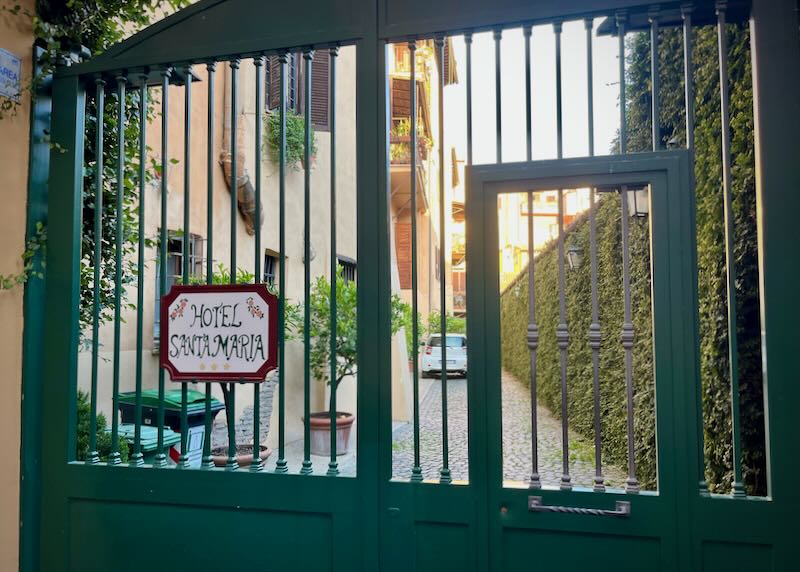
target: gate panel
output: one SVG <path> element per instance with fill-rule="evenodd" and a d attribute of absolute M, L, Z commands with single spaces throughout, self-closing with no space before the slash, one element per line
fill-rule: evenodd
<path fill-rule="evenodd" d="M 657 493 L 504 488 L 497 287 L 497 203 L 473 185 L 467 206 L 469 254 L 469 378 L 463 381 L 468 399 L 468 479 L 454 483 L 446 457 L 433 482 L 393 473 L 392 400 L 393 342 L 392 279 L 392 167 L 385 41 L 388 37 L 419 43 L 444 30 L 465 30 L 468 47 L 475 32 L 499 26 L 522 26 L 529 55 L 531 26 L 547 20 L 561 34 L 561 18 L 584 16 L 589 42 L 589 83 L 594 18 L 604 16 L 602 32 L 619 36 L 620 77 L 625 77 L 625 31 L 651 31 L 657 53 L 660 26 L 683 25 L 687 77 L 692 77 L 692 22 L 713 23 L 725 34 L 727 2 L 668 3 L 652 10 L 637 0 L 606 3 L 568 2 L 559 8 L 503 2 L 489 11 L 473 2 L 451 8 L 392 2 L 311 2 L 302 8 L 313 12 L 306 20 L 283 13 L 272 19 L 260 2 L 205 0 L 91 62 L 59 70 L 54 81 L 53 143 L 50 200 L 44 424 L 41 551 L 44 570 L 140 569 L 142 561 L 155 570 L 244 564 L 259 569 L 511 570 L 548 565 L 566 568 L 711 570 L 749 566 L 760 570 L 787 566 L 790 541 L 775 530 L 790 521 L 791 504 L 784 498 L 743 498 L 740 473 L 733 484 L 737 499 L 709 495 L 704 481 L 703 420 L 697 376 L 696 273 L 693 196 L 685 185 L 692 167 L 679 153 L 661 153 L 645 158 L 628 156 L 625 107 L 621 105 L 619 157 L 531 164 L 531 108 L 527 108 L 527 163 L 486 169 L 487 177 L 502 172 L 509 193 L 516 181 L 535 179 L 542 186 L 641 183 L 642 174 L 626 180 L 625 172 L 644 173 L 654 191 L 654 305 L 657 365 L 659 470 Z M 322 460 L 322 471 L 309 459 L 307 422 L 290 419 L 302 432 L 300 475 L 267 474 L 258 471 L 180 470 L 98 465 L 76 461 L 76 441 L 82 221 L 95 208 L 81 197 L 87 100 L 104 81 L 109 107 L 116 88 L 138 89 L 131 76 L 161 82 L 167 68 L 251 58 L 282 55 L 283 47 L 302 53 L 356 44 L 357 137 L 354 145 L 358 163 L 343 178 L 357 181 L 358 334 L 357 477 L 336 478 L 337 454 Z M 497 163 L 502 163 L 501 28 L 493 36 L 498 70 L 495 74 Z M 467 46 L 467 165 L 472 166 L 471 64 Z M 686 83 L 687 148 L 693 149 L 692 81 Z M 632 503 L 630 517 L 597 516 L 585 511 L 610 511 L 621 498 Z M 118 401 L 117 380 L 101 376 L 100 400 Z M 658 59 L 652 66 L 652 116 L 659 116 Z M 310 414 L 308 365 L 297 400 Z M 541 514 L 540 505 L 583 509 L 583 514 Z M 563 135 L 559 62 L 557 139 L 559 160 Z M 723 190 L 726 216 L 732 214 L 729 160 Z M 294 260 L 312 260 L 312 241 L 305 236 Z M 433 43 L 442 66 L 448 38 L 440 34 Z M 448 386 L 447 356 L 441 355 L 441 392 Z M 337 250 L 332 248 L 323 264 L 336 272 Z M 663 145 L 656 120 L 652 126 L 654 151 Z M 738 410 L 733 405 L 732 441 L 737 440 Z M 184 262 L 193 255 L 184 237 L 180 250 Z M 726 224 L 725 244 L 732 255 L 731 224 Z M 289 233 L 308 234 L 308 218 Z M 440 185 L 444 178 L 444 149 L 439 149 Z M 741 452 L 734 451 L 731 466 L 741 469 Z M 199 169 L 185 161 L 186 181 Z M 160 156 L 163 170 L 172 169 L 169 155 Z M 728 285 L 733 289 L 734 264 L 729 260 Z M 593 119 L 591 88 L 588 95 L 590 133 Z M 747 2 L 730 2 L 746 16 Z M 132 534 L 148 548 L 132 547 Z M 235 158 L 231 158 L 228 169 L 238 175 Z M 444 271 L 446 251 L 436 253 Z M 163 248 L 171 236 L 158 232 Z M 791 472 L 780 466 L 780 483 Z M 124 379 L 127 367 L 114 360 Z M 526 82 L 531 103 L 529 61 Z M 187 416 L 185 394 L 180 415 Z M 167 81 L 186 82 L 185 74 Z M 624 80 L 619 95 L 626 101 Z M 120 311 L 119 299 L 109 309 Z"/>
<path fill-rule="evenodd" d="M 363 347 L 355 332 L 369 334 L 375 323 L 354 316 L 377 316 L 376 304 L 366 293 L 377 292 L 378 275 L 366 261 L 360 277 L 357 254 L 376 242 L 378 230 L 365 210 L 356 211 L 357 192 L 374 188 L 375 160 L 366 161 L 369 136 L 357 136 L 372 115 L 355 111 L 365 85 L 375 87 L 370 61 L 346 33 L 347 41 L 312 44 L 301 23 L 285 27 L 255 52 L 220 53 L 218 45 L 189 43 L 182 17 L 194 14 L 195 23 L 209 16 L 198 6 L 132 41 L 144 51 L 114 51 L 87 64 L 59 70 L 55 79 L 50 212 L 51 259 L 47 307 L 56 326 L 47 330 L 48 379 L 59 380 L 43 399 L 48 437 L 41 550 L 43 570 L 134 570 L 145 561 L 155 570 L 229 568 L 326 570 L 355 569 L 371 558 L 361 550 L 365 507 L 372 506 L 366 521 L 376 516 L 373 499 L 357 481 L 374 473 L 375 451 L 357 456 L 359 426 L 376 426 L 377 404 L 354 376 L 377 369 L 377 362 L 357 359 Z M 264 282 L 285 301 L 280 312 L 285 324 L 294 321 L 295 341 L 281 340 L 280 369 L 264 386 L 229 385 L 224 395 L 225 407 L 216 424 L 211 396 L 224 400 L 218 389 L 199 385 L 194 396 L 157 368 L 158 302 L 172 283 Z M 309 413 L 330 405 L 357 413 L 348 455 L 334 430 L 312 444 Z M 154 57 L 170 58 L 152 47 L 178 41 L 206 54 L 202 59 L 148 67 Z M 266 462 L 237 468 L 236 444 L 246 441 L 273 449 Z M 339 326 L 335 339 L 346 338 L 351 366 L 342 372 L 343 354 L 333 360 L 318 328 Z M 86 219 L 115 228 L 86 254 Z M 225 447 L 226 467 L 213 467 L 211 439 Z M 344 5 L 327 3 L 319 14 L 333 25 Z M 81 264 L 111 279 L 98 291 Z M 334 367 L 342 392 L 327 392 L 325 378 Z M 206 2 L 201 5 L 224 5 L 242 18 L 242 2 Z M 85 159 L 86 126 L 94 133 Z M 75 399 L 78 387 L 89 395 L 85 402 Z M 274 51 L 277 36 L 290 47 Z M 106 414 L 108 434 L 102 433 L 101 412 Z M 86 313 L 96 326 L 83 331 Z M 123 175 L 133 182 L 118 193 Z M 325 413 L 335 428 L 342 417 Z M 335 297 L 327 285 L 338 275 Z M 124 439 L 130 439 L 130 456 L 125 454 Z M 260 22 L 259 35 L 270 29 Z"/>
<path fill-rule="evenodd" d="M 687 326 L 681 319 L 682 306 L 673 307 L 673 296 L 691 288 L 688 276 L 678 277 L 670 252 L 690 242 L 679 216 L 681 202 L 688 201 L 688 164 L 686 154 L 626 160 L 604 158 L 472 168 L 470 200 L 481 205 L 468 213 L 475 215 L 468 245 L 484 250 L 483 299 L 472 301 L 470 326 L 484 330 L 486 343 L 483 366 L 476 375 L 485 377 L 489 456 L 488 498 L 491 569 L 515 569 L 534 556 L 542 566 L 561 565 L 573 570 L 590 561 L 604 570 L 619 565 L 619 551 L 598 549 L 608 543 L 620 549 L 630 570 L 648 568 L 668 570 L 681 568 L 679 548 L 685 505 L 677 492 L 689 484 L 686 457 L 677 452 L 675 427 L 686 423 L 675 403 L 688 398 L 686 380 L 693 379 L 692 369 L 682 369 L 674 348 Z M 626 482 L 609 482 L 599 490 L 589 482 L 570 482 L 571 459 L 559 484 L 542 473 L 541 484 L 504 482 L 503 459 L 509 454 L 501 444 L 504 419 L 500 390 L 500 309 L 499 300 L 497 195 L 502 193 L 561 188 L 633 186 L 649 183 L 652 274 L 653 341 L 658 463 L 657 491 L 630 488 L 636 473 L 629 473 Z M 570 331 L 569 357 L 583 341 L 585 333 Z M 612 346 L 616 332 L 605 342 Z M 567 377 L 567 384 L 573 387 L 576 380 Z M 623 304 L 622 288 L 617 303 Z M 631 504 L 622 508 L 617 501 Z"/>

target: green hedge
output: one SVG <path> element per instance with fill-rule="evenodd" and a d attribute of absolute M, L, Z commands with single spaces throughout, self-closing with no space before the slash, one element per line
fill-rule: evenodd
<path fill-rule="evenodd" d="M 732 478 L 730 379 L 728 368 L 728 341 L 721 148 L 721 131 L 717 31 L 713 26 L 694 28 L 695 150 L 695 190 L 697 209 L 697 230 L 700 337 L 700 359 L 705 435 L 706 478 L 713 492 L 729 492 Z M 758 250 L 755 181 L 751 69 L 748 25 L 744 24 L 727 25 L 733 208 L 734 214 L 734 244 L 741 425 L 745 484 L 750 494 L 766 494 L 766 463 L 758 281 Z M 682 36 L 679 30 L 663 30 L 660 36 L 660 77 L 662 88 L 661 131 L 662 145 L 673 138 L 682 146 L 685 141 L 685 118 L 683 112 Z M 629 145 L 631 150 L 648 150 L 650 145 L 649 34 L 636 34 L 631 37 L 628 64 Z"/>
<path fill-rule="evenodd" d="M 729 492 L 732 478 L 731 419 L 723 212 L 717 35 L 714 27 L 694 28 L 695 154 L 700 341 L 700 368 L 703 400 L 706 477 L 712 492 Z M 735 234 L 736 291 L 743 457 L 745 484 L 749 494 L 766 494 L 766 458 L 760 332 L 751 70 L 748 26 L 728 25 L 733 202 Z M 619 250 L 619 229 L 608 201 L 599 208 L 598 219 L 601 230 L 601 315 L 605 347 L 613 346 L 616 353 L 604 349 L 602 369 L 604 455 L 611 461 L 625 462 L 625 418 L 619 338 L 620 288 L 612 255 Z M 567 275 L 570 306 L 570 425 L 586 436 L 592 436 L 591 356 L 585 340 L 589 303 L 588 265 Z M 651 380 L 649 357 L 649 323 L 640 313 L 649 305 L 643 272 L 646 253 L 633 256 L 637 343 L 634 362 L 636 374 L 636 443 L 641 480 L 652 479 L 655 473 L 652 425 L 652 393 L 642 380 Z M 557 413 L 560 407 L 556 349 L 554 343 L 555 317 L 557 313 L 555 259 L 552 247 L 541 254 L 537 274 L 538 321 L 542 335 L 541 393 L 543 402 Z M 630 35 L 626 77 L 630 151 L 647 151 L 651 149 L 649 35 L 640 33 Z M 683 98 L 682 41 L 680 30 L 667 29 L 660 33 L 661 130 L 662 147 L 672 140 L 682 147 L 686 140 Z M 522 380 L 528 379 L 528 356 L 524 335 L 527 324 L 527 282 L 522 274 L 502 296 L 503 328 L 503 364 Z M 584 221 L 576 221 L 572 229 L 584 243 L 589 228 Z M 637 235 L 641 229 L 632 224 L 632 248 L 641 248 L 645 237 Z"/>
<path fill-rule="evenodd" d="M 627 464 L 627 446 L 624 354 L 620 341 L 623 313 L 621 254 L 621 214 L 619 194 L 602 195 L 597 207 L 598 253 L 598 283 L 600 322 L 603 336 L 600 354 L 600 382 L 603 454 L 605 461 L 622 466 Z M 649 240 L 646 226 L 631 218 L 630 225 L 632 309 L 636 338 L 634 349 L 634 377 L 635 436 L 637 475 L 644 486 L 655 486 L 655 452 L 654 397 L 650 297 L 650 273 Z M 588 217 L 584 216 L 575 221 L 568 230 L 567 243 L 576 242 L 584 251 L 584 263 L 574 270 L 566 270 L 567 319 L 571 338 L 568 355 L 568 410 L 570 427 L 590 438 L 594 433 L 592 360 L 587 335 L 591 319 L 591 290 L 588 235 L 589 231 Z M 559 351 L 556 345 L 555 332 L 559 319 L 558 276 L 558 255 L 555 242 L 544 248 L 535 261 L 536 312 L 540 338 L 537 360 L 538 399 L 556 415 L 560 414 L 561 400 Z M 526 384 L 530 378 L 530 361 L 526 338 L 528 319 L 528 279 L 525 271 L 508 286 L 501 296 L 501 338 L 503 367 Z"/>

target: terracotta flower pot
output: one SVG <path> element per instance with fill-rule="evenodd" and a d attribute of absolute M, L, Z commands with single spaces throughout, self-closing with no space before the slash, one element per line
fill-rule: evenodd
<path fill-rule="evenodd" d="M 311 442 L 310 447 L 312 455 L 326 456 L 330 456 L 330 441 L 331 427 L 330 412 L 319 412 L 310 414 L 310 424 Z M 337 455 L 346 455 L 349 451 L 349 442 L 352 425 L 355 419 L 355 415 L 345 412 L 337 412 L 336 433 L 336 451 Z"/>
<path fill-rule="evenodd" d="M 239 467 L 248 467 L 252 464 L 253 458 L 253 444 L 238 444 L 236 457 Z M 228 457 L 227 446 L 215 448 L 212 452 L 212 459 L 216 467 L 225 467 L 227 463 Z M 260 458 L 263 463 L 270 455 L 272 451 L 264 445 L 260 445 Z"/>

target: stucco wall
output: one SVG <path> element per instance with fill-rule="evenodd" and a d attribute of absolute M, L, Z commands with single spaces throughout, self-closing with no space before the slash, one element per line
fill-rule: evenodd
<path fill-rule="evenodd" d="M 316 131 L 317 152 L 311 175 L 311 242 L 315 255 L 311 265 L 312 282 L 318 276 L 329 276 L 331 259 L 336 254 L 356 259 L 356 156 L 355 47 L 341 48 L 337 64 L 337 253 L 331 253 L 330 245 L 330 132 Z M 228 144 L 226 132 L 230 125 L 229 73 L 227 64 L 218 64 L 215 78 L 214 199 L 214 262 L 230 267 L 230 222 L 231 196 L 217 159 Z M 207 238 L 207 100 L 208 76 L 204 66 L 195 66 L 194 71 L 200 80 L 193 87 L 190 181 L 191 233 Z M 287 168 L 286 211 L 287 234 L 286 271 L 287 296 L 292 303 L 303 300 L 303 258 L 304 174 L 300 166 Z M 184 182 L 184 89 L 176 86 L 169 93 L 169 158 L 179 161 L 168 169 L 168 229 L 181 230 L 183 226 Z M 243 60 L 239 72 L 239 125 L 240 157 L 251 180 L 255 181 L 255 74 L 251 60 Z M 302 438 L 303 385 L 302 342 L 293 340 L 287 344 L 286 442 Z M 157 387 L 158 361 L 154 354 L 152 337 L 155 307 L 156 249 L 151 247 L 146 253 L 144 323 L 143 386 L 149 388 Z M 278 252 L 278 165 L 270 158 L 268 146 L 264 145 L 262 167 L 262 200 L 264 215 L 262 230 L 262 248 Z M 134 390 L 136 350 L 136 312 L 128 309 L 123 315 L 121 339 L 121 391 Z M 111 413 L 111 386 L 113 362 L 113 329 L 110 323 L 101 329 L 99 370 L 98 405 L 107 415 Z M 237 216 L 237 267 L 253 272 L 255 263 L 254 237 L 247 234 L 243 218 Z M 146 204 L 146 237 L 156 238 L 159 233 L 161 190 L 158 182 L 148 189 Z M 345 380 L 339 388 L 339 409 L 350 412 L 356 409 L 356 380 Z M 160 162 L 160 142 L 161 118 L 157 117 L 146 129 L 153 159 Z M 88 390 L 91 376 L 91 351 L 81 351 L 79 355 L 79 387 Z M 320 383 L 312 380 L 312 410 L 326 410 L 328 390 Z M 237 419 L 252 405 L 252 391 L 242 387 L 236 394 Z M 266 445 L 277 446 L 277 430 L 270 430 Z M 277 407 L 273 407 L 270 423 L 273 429 L 277 427 Z M 137 300 L 134 285 L 128 288 L 128 301 Z M 150 96 L 160 102 L 160 89 L 153 89 Z M 215 395 L 222 400 L 220 388 L 214 384 Z M 221 413 L 214 421 L 225 423 Z M 405 342 L 399 334 L 396 343 Z"/>
<path fill-rule="evenodd" d="M 3 326 L 0 330 L 0 363 L 2 367 L 0 378 L 0 457 L 3 461 L 0 465 L 0 565 L 0 571 L 15 571 L 18 566 L 19 517 L 20 419 L 23 312 L 22 306 L 23 288 L 18 286 L 10 290 L 0 291 L 0 316 Z M 0 274 L 19 274 L 21 267 L 20 254 L 24 251 L 26 218 L 30 99 L 24 93 L 15 114 L 0 120 L 0 140 L 5 142 L 0 153 L 0 190 L 4 207 L 0 211 Z M 23 78 L 30 78 L 31 63 L 32 33 L 27 18 L 0 13 L 0 47 L 23 58 Z M 28 9 L 33 9 L 33 0 L 22 0 L 19 4 Z"/>

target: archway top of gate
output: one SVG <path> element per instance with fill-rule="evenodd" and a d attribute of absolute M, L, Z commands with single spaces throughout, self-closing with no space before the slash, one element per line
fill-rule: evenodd
<path fill-rule="evenodd" d="M 121 71 L 135 72 L 144 68 L 156 69 L 183 63 L 198 63 L 273 53 L 286 49 L 296 49 L 310 46 L 317 48 L 352 42 L 365 33 L 367 6 L 374 6 L 375 0 L 299 0 L 288 4 L 274 0 L 201 0 L 144 29 L 98 56 L 83 63 L 61 70 L 62 75 L 83 75 Z"/>
<path fill-rule="evenodd" d="M 584 17 L 607 15 L 621 9 L 646 13 L 651 2 L 640 0 L 498 0 L 488 3 L 484 0 L 316 0 L 296 0 L 288 4 L 277 0 L 201 0 L 152 25 L 90 60 L 61 70 L 60 75 L 83 75 L 121 71 L 134 72 L 143 68 L 156 69 L 160 67 L 257 55 L 285 49 L 320 48 L 352 42 L 365 37 L 399 40 L 415 37 L 429 37 L 442 32 L 455 33 Z M 694 4 L 713 4 L 713 0 L 696 0 Z M 681 2 L 673 1 L 660 4 L 678 6 Z"/>

